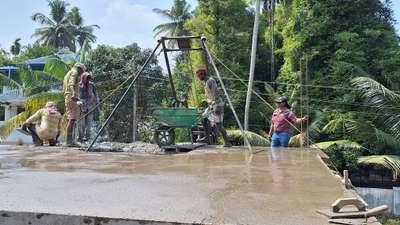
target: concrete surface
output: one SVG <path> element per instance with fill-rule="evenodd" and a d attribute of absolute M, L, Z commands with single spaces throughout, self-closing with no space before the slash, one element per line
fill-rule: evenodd
<path fill-rule="evenodd" d="M 251 224 L 274 225 L 280 224 L 297 225 L 315 225 L 328 224 L 328 219 L 316 213 L 316 210 L 329 207 L 338 197 L 348 197 L 349 193 L 344 189 L 340 182 L 322 162 L 316 151 L 304 151 L 292 149 L 276 150 L 258 149 L 250 162 L 244 151 L 213 149 L 197 150 L 189 153 L 169 155 L 136 155 L 128 153 L 92 153 L 56 148 L 41 148 L 7 147 L 1 146 L 0 154 L 0 224 L 15 225 L 32 223 L 29 218 L 38 219 L 38 215 L 62 215 L 79 220 L 83 223 L 66 223 L 61 224 L 92 224 L 83 219 L 95 216 L 122 219 L 136 223 L 103 223 L 108 225 L 115 224 L 166 224 L 161 222 L 171 222 L 193 224 Z M 44 222 L 36 224 L 48 224 Z M 44 216 L 48 219 L 53 217 Z"/>

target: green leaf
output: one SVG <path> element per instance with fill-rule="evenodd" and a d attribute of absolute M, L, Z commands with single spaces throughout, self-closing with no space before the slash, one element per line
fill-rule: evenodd
<path fill-rule="evenodd" d="M 246 134 L 251 146 L 268 146 L 271 144 L 270 143 L 267 138 L 262 137 L 262 136 L 250 131 L 246 131 Z M 232 130 L 227 130 L 228 138 L 231 142 L 239 144 L 243 144 L 244 142 L 243 134 L 242 134 L 241 130 L 235 129 L 234 130 L 230 129 Z"/>
<path fill-rule="evenodd" d="M 372 164 L 379 165 L 391 170 L 393 175 L 393 179 L 395 180 L 399 177 L 400 171 L 400 156 L 394 155 L 376 155 L 374 156 L 368 156 L 360 157 L 357 162 L 358 164 L 362 164 L 367 165 Z"/>
<path fill-rule="evenodd" d="M 68 71 L 69 69 L 67 64 L 65 63 L 60 59 L 56 57 L 52 58 L 50 58 L 50 59 L 46 61 L 45 66 L 43 71 L 54 76 L 57 80 L 62 81 L 65 75 Z"/>
<path fill-rule="evenodd" d="M 8 77 L 8 76 L 1 73 L 0 74 L 0 86 L 4 86 L 9 87 L 13 89 L 22 89 L 22 88 L 21 84 L 20 84 L 12 79 Z"/>
<path fill-rule="evenodd" d="M 26 111 L 32 114 L 45 106 L 46 102 L 50 101 L 54 101 L 57 105 L 61 112 L 64 107 L 64 100 L 63 96 L 61 92 L 52 92 L 54 93 L 45 92 L 43 93 L 41 93 L 33 95 L 26 99 L 25 103 L 25 107 Z"/>
<path fill-rule="evenodd" d="M 366 149 L 366 148 L 356 142 L 354 142 L 350 140 L 337 140 L 335 141 L 329 141 L 316 143 L 310 146 L 311 148 L 315 148 L 324 150 L 334 146 L 336 146 L 339 148 L 343 148 L 362 149 Z"/>
<path fill-rule="evenodd" d="M 3 141 L 5 141 L 8 136 L 17 128 L 24 123 L 27 118 L 29 117 L 29 113 L 25 111 L 11 118 L 6 121 L 1 125 L 0 126 L 0 139 Z"/>

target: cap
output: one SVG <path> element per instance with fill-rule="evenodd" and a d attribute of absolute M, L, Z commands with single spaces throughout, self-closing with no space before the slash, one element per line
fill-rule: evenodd
<path fill-rule="evenodd" d="M 276 103 L 287 102 L 288 102 L 288 98 L 286 96 L 282 96 L 276 99 L 275 100 Z"/>
<path fill-rule="evenodd" d="M 84 64 L 80 63 L 75 63 L 74 67 L 79 68 L 80 68 L 85 71 L 86 71 L 86 68 Z"/>

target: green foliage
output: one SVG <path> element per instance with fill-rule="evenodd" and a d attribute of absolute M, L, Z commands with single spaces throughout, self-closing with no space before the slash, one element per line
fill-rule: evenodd
<path fill-rule="evenodd" d="M 78 8 L 74 6 L 69 12 L 68 9 L 69 3 L 62 0 L 49 0 L 48 5 L 50 9 L 50 15 L 49 17 L 41 13 L 36 13 L 32 16 L 32 20 L 39 23 L 42 27 L 36 29 L 32 36 L 38 38 L 37 42 L 47 45 L 51 45 L 59 49 L 68 48 L 72 51 L 76 52 L 76 42 L 82 47 L 85 40 L 92 43 L 96 41 L 96 37 L 93 33 L 95 28 L 99 28 L 98 25 L 83 26 L 83 21 Z"/>
<path fill-rule="evenodd" d="M 50 60 L 45 63 L 45 68 L 50 68 L 53 70 L 41 71 L 34 71 L 27 65 L 23 64 L 19 64 L 17 68 L 18 73 L 18 77 L 13 80 L 4 75 L 0 74 L 0 85 L 10 87 L 16 89 L 21 90 L 26 98 L 24 104 L 25 112 L 19 114 L 9 119 L 0 126 L 0 139 L 5 139 L 30 116 L 40 109 L 44 107 L 47 101 L 52 101 L 56 103 L 60 111 L 64 112 L 64 99 L 61 91 L 56 91 L 61 89 L 62 80 L 65 74 L 62 76 L 59 74 L 52 74 L 51 71 L 59 71 L 67 66 L 63 63 L 55 63 L 54 60 Z"/>
<path fill-rule="evenodd" d="M 11 118 L 3 123 L 0 127 L 0 140 L 4 140 L 3 141 L 18 127 L 29 117 L 29 113 L 27 112 L 23 112 Z"/>
<path fill-rule="evenodd" d="M 381 216 L 377 216 L 377 218 L 381 224 L 386 225 L 396 225 L 400 224 L 400 218 L 395 218 L 390 216 L 384 215 L 379 215 Z"/>
<path fill-rule="evenodd" d="M 242 0 L 235 1 L 221 0 L 217 1 L 206 0 L 200 1 L 195 11 L 195 16 L 185 24 L 185 28 L 194 35 L 199 35 L 204 34 L 207 38 L 207 43 L 212 53 L 222 61 L 230 68 L 244 79 L 247 79 L 249 70 L 250 56 L 251 36 L 254 16 L 252 11 L 247 7 L 247 3 Z M 236 80 L 223 79 L 224 83 L 228 89 L 229 94 L 238 113 L 241 119 L 244 115 L 244 106 L 246 97 L 245 93 L 248 89 Z M 265 123 L 268 110 L 259 100 L 255 99 L 251 109 L 250 122 L 249 121 L 251 130 L 264 130 L 266 125 Z M 189 103 L 193 106 L 199 106 L 204 98 L 202 95 L 204 92 L 201 82 L 195 81 L 192 85 L 191 93 L 189 95 Z M 259 52 L 256 67 L 256 79 L 262 78 L 265 73 L 265 64 L 266 46 L 261 43 L 257 51 Z M 204 57 L 203 53 L 192 53 L 191 58 L 194 70 L 205 66 Z M 234 127 L 236 123 L 228 107 L 226 107 L 226 125 Z M 217 65 L 223 78 L 232 78 L 229 72 L 221 66 Z M 208 65 L 209 72 L 211 76 L 215 76 L 212 66 Z M 264 87 L 257 86 L 254 88 L 258 91 L 264 92 Z M 222 90 L 220 90 L 220 95 L 224 97 Z"/>
<path fill-rule="evenodd" d="M 191 142 L 190 137 L 188 133 L 188 129 L 184 128 L 176 128 L 175 131 L 175 143 L 187 142 Z"/>
<path fill-rule="evenodd" d="M 266 146 L 270 146 L 270 142 L 266 138 L 262 137 L 262 136 L 250 131 L 246 131 L 246 134 L 249 141 L 252 146 L 261 146 L 265 147 Z M 242 134 L 241 130 L 235 129 L 229 129 L 228 131 L 227 129 L 228 139 L 233 143 L 231 144 L 239 145 L 243 145 L 244 143 L 243 132 Z"/>
<path fill-rule="evenodd" d="M 174 4 L 170 10 L 165 9 L 153 8 L 153 12 L 163 17 L 168 19 L 170 21 L 167 23 L 158 25 L 152 30 L 157 33 L 155 33 L 155 37 L 162 35 L 171 37 L 174 36 L 183 36 L 191 34 L 184 28 L 185 22 L 192 17 L 192 12 L 191 14 L 190 9 L 191 5 L 187 4 L 185 0 L 174 0 Z M 177 44 L 176 41 L 170 41 L 168 45 L 172 46 Z"/>
<path fill-rule="evenodd" d="M 19 38 L 15 39 L 15 40 L 10 48 L 10 52 L 15 56 L 18 56 L 20 54 L 21 50 L 21 44 L 19 43 L 21 40 L 21 38 Z"/>
<path fill-rule="evenodd" d="M 101 99 L 107 96 L 124 81 L 138 71 L 150 54 L 150 50 L 141 50 L 137 44 L 133 44 L 122 48 L 114 48 L 110 46 L 100 45 L 89 55 L 87 66 L 88 70 L 92 72 L 93 81 L 97 87 L 97 91 Z M 138 94 L 138 113 L 139 117 L 152 114 L 152 109 L 161 105 L 162 100 L 168 96 L 170 88 L 164 77 L 156 59 L 152 59 L 137 82 Z M 113 141 L 130 142 L 132 138 L 132 126 L 133 90 L 131 90 L 113 117 L 106 129 L 109 139 Z M 128 85 L 128 83 L 103 103 L 100 110 L 100 119 L 103 120 L 107 117 L 117 102 Z M 144 124 L 140 120 L 139 124 Z"/>
<path fill-rule="evenodd" d="M 336 167 L 338 171 L 342 171 L 346 169 L 355 169 L 357 165 L 357 160 L 363 153 L 362 149 L 364 148 L 358 144 L 347 140 L 343 140 L 341 141 L 336 141 L 335 140 L 336 144 L 328 143 L 324 143 L 318 146 L 318 149 L 322 149 L 319 147 L 323 147 L 322 150 L 324 152 L 328 155 L 331 161 Z"/>
<path fill-rule="evenodd" d="M 355 142 L 353 142 L 349 140 L 337 140 L 335 141 L 329 141 L 316 143 L 310 146 L 312 148 L 322 149 L 322 150 L 331 148 L 332 147 L 341 148 L 358 149 L 356 150 L 365 149 L 363 146 Z"/>
<path fill-rule="evenodd" d="M 366 164 L 366 165 L 370 164 L 377 165 L 384 167 L 391 170 L 393 175 L 393 180 L 395 180 L 399 177 L 400 171 L 400 156 L 394 155 L 382 155 L 374 156 L 376 155 L 372 156 L 366 156 L 358 158 L 358 159 L 357 163 L 362 164 Z"/>
<path fill-rule="evenodd" d="M 33 43 L 35 44 L 29 44 L 26 46 L 24 46 L 21 53 L 16 60 L 19 62 L 25 61 L 25 60 L 37 58 L 54 54 L 57 52 L 57 49 L 54 47 L 50 45 L 42 45 L 38 43 Z"/>

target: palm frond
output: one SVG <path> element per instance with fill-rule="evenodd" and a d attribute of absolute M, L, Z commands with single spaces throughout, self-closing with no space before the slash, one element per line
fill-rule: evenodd
<path fill-rule="evenodd" d="M 246 134 L 249 141 L 252 146 L 268 146 L 271 144 L 270 143 L 266 138 L 262 137 L 262 136 L 250 131 L 246 131 Z M 236 144 L 238 144 L 243 145 L 244 141 L 244 138 L 242 133 L 241 130 L 235 129 L 230 129 L 232 130 L 227 130 L 228 137 L 230 141 Z"/>
<path fill-rule="evenodd" d="M 353 120 L 341 115 L 338 118 L 330 120 L 322 129 L 323 132 L 328 133 L 335 133 L 338 131 L 346 131 L 346 125 L 352 123 L 354 123 L 354 120 Z"/>
<path fill-rule="evenodd" d="M 36 13 L 32 16 L 32 20 L 36 22 L 38 22 L 43 25 L 54 26 L 55 24 L 52 20 L 43 14 L 41 13 Z"/>
<path fill-rule="evenodd" d="M 0 139 L 1 141 L 5 141 L 10 134 L 17 128 L 22 125 L 29 116 L 29 113 L 25 111 L 9 119 L 2 124 L 0 126 Z"/>
<path fill-rule="evenodd" d="M 164 33 L 165 36 L 173 36 L 174 31 L 176 27 L 177 26 L 175 22 L 173 22 L 171 23 L 161 24 L 157 26 L 152 30 L 155 32 L 156 32 L 154 36 L 155 37 L 159 36 L 162 33 Z"/>
<path fill-rule="evenodd" d="M 12 89 L 22 89 L 22 85 L 20 84 L 16 81 L 8 77 L 7 75 L 0 73 L 0 86 L 4 86 L 9 87 Z"/>
<path fill-rule="evenodd" d="M 61 92 L 43 92 L 45 93 L 41 93 L 33 95 L 26 99 L 25 103 L 25 107 L 26 111 L 32 114 L 45 106 L 46 102 L 51 101 L 55 102 L 60 110 L 61 111 L 63 111 L 64 107 L 64 100 L 63 96 Z"/>
<path fill-rule="evenodd" d="M 335 146 L 339 148 L 343 148 L 360 149 L 364 149 L 366 148 L 356 142 L 354 142 L 350 140 L 336 140 L 334 141 L 329 141 L 316 143 L 310 146 L 311 148 L 315 148 L 325 150 L 331 147 Z"/>
<path fill-rule="evenodd" d="M 318 139 L 321 135 L 323 133 L 323 129 L 326 123 L 326 114 L 325 114 L 320 111 L 317 111 L 313 114 L 315 115 L 308 115 L 313 117 L 310 117 L 310 122 L 307 128 L 306 128 L 310 139 L 313 140 Z"/>
<path fill-rule="evenodd" d="M 152 11 L 157 14 L 163 17 L 164 17 L 169 20 L 175 20 L 175 19 L 171 14 L 170 10 L 165 10 L 157 8 L 154 8 Z"/>
<path fill-rule="evenodd" d="M 375 131 L 375 135 L 378 143 L 384 145 L 393 149 L 398 149 L 400 145 L 400 140 L 396 138 L 392 135 L 376 128 Z"/>
<path fill-rule="evenodd" d="M 67 64 L 63 62 L 60 58 L 56 57 L 53 57 L 46 61 L 45 66 L 43 71 L 48 74 L 54 75 L 53 76 L 53 77 L 60 81 L 62 81 L 65 75 L 68 71 L 69 69 Z"/>
<path fill-rule="evenodd" d="M 32 70 L 30 66 L 26 64 L 18 64 L 17 67 L 17 71 L 22 84 L 23 84 L 24 90 L 25 92 L 25 90 L 33 88 L 35 84 L 34 81 L 32 74 Z"/>
<path fill-rule="evenodd" d="M 392 171 L 393 178 L 394 180 L 398 178 L 400 173 L 400 156 L 394 155 L 376 155 L 372 156 L 366 156 L 358 158 L 357 164 L 371 165 L 369 164 L 382 166 Z"/>
<path fill-rule="evenodd" d="M 387 127 L 389 127 L 391 133 L 398 139 L 400 139 L 400 108 L 397 106 L 400 105 L 400 95 L 388 89 L 384 86 L 378 82 L 370 78 L 366 77 L 357 77 L 351 81 L 354 86 L 361 92 L 364 99 L 365 103 L 371 106 L 376 111 L 374 112 L 380 113 L 380 118 Z"/>
<path fill-rule="evenodd" d="M 300 147 L 305 145 L 306 138 L 306 134 L 303 132 L 300 133 L 291 137 L 289 141 L 289 146 L 292 147 Z"/>
<path fill-rule="evenodd" d="M 367 103 L 368 102 L 376 106 L 380 106 L 384 107 L 381 109 L 384 109 L 388 102 L 393 104 L 393 102 L 400 103 L 400 95 L 390 90 L 378 82 L 368 77 L 358 77 L 353 79 L 352 78 L 351 82 L 363 95 Z M 376 108 L 379 109 L 379 107 Z"/>
<path fill-rule="evenodd" d="M 86 64 L 91 50 L 90 45 L 88 40 L 84 40 L 83 44 L 82 45 L 77 53 L 77 61 L 82 63 L 85 64 Z"/>
<path fill-rule="evenodd" d="M 275 92 L 274 88 L 269 84 L 268 83 L 264 83 L 264 88 L 269 97 L 273 100 L 279 97 L 280 96 L 279 93 Z"/>

